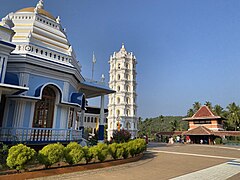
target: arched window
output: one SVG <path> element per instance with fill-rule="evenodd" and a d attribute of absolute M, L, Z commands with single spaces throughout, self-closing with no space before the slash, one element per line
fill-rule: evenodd
<path fill-rule="evenodd" d="M 121 64 L 119 62 L 118 64 L 118 69 L 120 69 L 121 68 Z"/>
<path fill-rule="evenodd" d="M 93 117 L 91 117 L 91 123 L 93 123 Z"/>
<path fill-rule="evenodd" d="M 128 96 L 126 100 L 127 102 L 128 105 L 130 102 L 130 98 Z"/>
<path fill-rule="evenodd" d="M 127 116 L 130 116 L 130 110 L 128 108 L 127 112 Z"/>
<path fill-rule="evenodd" d="M 117 90 L 119 93 L 120 89 L 120 86 L 117 86 Z"/>
<path fill-rule="evenodd" d="M 126 88 L 126 89 L 129 93 L 130 90 L 130 86 L 127 85 Z"/>
<path fill-rule="evenodd" d="M 112 128 L 112 121 L 110 124 L 110 128 Z"/>
<path fill-rule="evenodd" d="M 87 117 L 87 122 L 90 122 L 90 117 Z"/>
<path fill-rule="evenodd" d="M 53 123 L 54 109 L 55 105 L 56 95 L 54 91 L 51 87 L 45 87 L 43 90 L 42 95 L 42 99 L 36 102 L 35 106 L 33 123 L 32 127 L 48 128 L 52 128 Z"/>
<path fill-rule="evenodd" d="M 126 122 L 126 127 L 124 127 L 128 130 L 131 129 L 131 125 L 130 122 Z"/>
<path fill-rule="evenodd" d="M 126 68 L 129 69 L 129 65 L 130 64 L 126 63 Z"/>
<path fill-rule="evenodd" d="M 118 96 L 117 101 L 118 105 L 120 102 L 120 98 Z"/>
<path fill-rule="evenodd" d="M 117 77 L 119 77 L 116 79 L 120 80 L 121 77 L 119 73 Z"/>
<path fill-rule="evenodd" d="M 116 112 L 117 116 L 121 115 L 120 114 L 120 110 L 118 108 Z"/>

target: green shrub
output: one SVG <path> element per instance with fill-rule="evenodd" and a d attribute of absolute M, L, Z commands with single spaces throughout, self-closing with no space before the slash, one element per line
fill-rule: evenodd
<path fill-rule="evenodd" d="M 128 144 L 128 148 L 129 154 L 133 157 L 136 153 L 136 149 L 137 149 L 135 141 L 130 141 L 126 144 Z"/>
<path fill-rule="evenodd" d="M 2 143 L 1 141 L 0 144 L 0 170 L 4 168 L 6 166 L 6 162 L 8 154 L 8 152 L 9 150 L 7 145 Z"/>
<path fill-rule="evenodd" d="M 126 130 L 122 129 L 119 130 L 121 131 L 115 130 L 113 132 L 112 142 L 121 143 L 128 142 L 130 140 L 131 136 L 130 132 Z"/>
<path fill-rule="evenodd" d="M 18 145 L 13 146 L 9 149 L 9 153 L 7 159 L 7 164 L 10 168 L 14 168 L 18 170 L 24 169 L 26 164 L 33 160 L 36 154 L 36 151 L 27 146 L 22 144 L 18 144 Z"/>
<path fill-rule="evenodd" d="M 122 151 L 122 156 L 124 159 L 128 158 L 129 154 L 129 150 L 128 143 L 122 143 L 122 147 L 123 153 Z"/>
<path fill-rule="evenodd" d="M 66 162 L 70 164 L 70 165 L 79 163 L 82 159 L 84 155 L 84 153 L 82 149 L 81 145 L 80 145 L 76 142 L 72 142 L 70 143 L 65 147 L 64 151 L 64 155 Z"/>
<path fill-rule="evenodd" d="M 122 144 L 112 143 L 114 144 L 110 144 L 108 147 L 109 154 L 111 155 L 114 160 L 118 159 L 118 158 L 122 157 L 123 153 L 123 151 Z"/>
<path fill-rule="evenodd" d="M 146 147 L 146 143 L 144 139 L 134 139 L 136 140 L 129 141 L 128 144 L 129 152 L 132 157 L 143 152 L 144 150 L 145 152 L 147 145 Z"/>
<path fill-rule="evenodd" d="M 89 147 L 85 146 L 82 148 L 83 152 L 83 156 L 86 162 L 87 165 L 94 157 L 94 147 Z"/>
<path fill-rule="evenodd" d="M 98 143 L 97 146 L 92 147 L 94 148 L 94 152 L 100 162 L 102 162 L 107 158 L 108 152 L 108 147 L 107 145 L 102 143 Z"/>
<path fill-rule="evenodd" d="M 222 138 L 217 137 L 216 139 L 215 137 L 215 143 L 218 144 L 222 144 Z"/>
<path fill-rule="evenodd" d="M 59 143 L 54 143 L 56 144 L 51 144 L 44 146 L 42 150 L 39 151 L 38 155 L 38 159 L 40 163 L 45 165 L 46 169 L 47 168 L 55 163 L 59 162 L 63 159 L 64 155 L 64 147 L 63 145 Z"/>

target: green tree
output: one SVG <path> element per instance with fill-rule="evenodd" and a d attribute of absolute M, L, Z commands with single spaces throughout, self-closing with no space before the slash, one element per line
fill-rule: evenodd
<path fill-rule="evenodd" d="M 217 106 L 216 104 L 213 108 L 213 111 L 215 115 L 222 116 L 224 112 L 222 107 L 221 106 L 217 104 Z"/>
<path fill-rule="evenodd" d="M 199 102 L 194 102 L 193 107 L 193 108 L 195 114 L 201 107 L 201 103 Z"/>
<path fill-rule="evenodd" d="M 233 126 L 236 132 L 237 128 L 238 124 L 239 126 L 240 120 L 240 107 L 233 102 L 234 103 L 229 104 L 227 107 L 228 113 L 227 118 L 228 124 Z"/>
<path fill-rule="evenodd" d="M 190 108 L 187 113 L 187 116 L 190 117 L 191 117 L 195 114 L 194 109 Z"/>
<path fill-rule="evenodd" d="M 172 132 L 173 131 L 179 130 L 180 126 L 180 124 L 178 120 L 174 120 L 170 122 Z"/>
<path fill-rule="evenodd" d="M 204 105 L 207 106 L 211 111 L 213 109 L 212 104 L 211 102 L 207 101 L 206 101 Z"/>

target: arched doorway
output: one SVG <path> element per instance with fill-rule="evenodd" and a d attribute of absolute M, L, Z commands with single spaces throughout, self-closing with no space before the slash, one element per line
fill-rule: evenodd
<path fill-rule="evenodd" d="M 48 86 L 44 88 L 42 94 L 42 99 L 37 102 L 36 101 L 35 107 L 33 123 L 32 127 L 39 128 L 52 128 L 53 124 L 54 109 L 55 105 L 56 98 L 56 94 L 55 91 L 50 87 Z"/>

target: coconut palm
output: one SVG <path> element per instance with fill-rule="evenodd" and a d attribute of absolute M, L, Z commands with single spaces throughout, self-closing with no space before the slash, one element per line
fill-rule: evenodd
<path fill-rule="evenodd" d="M 201 103 L 199 102 L 194 102 L 193 107 L 194 112 L 196 113 L 201 107 Z"/>
<path fill-rule="evenodd" d="M 214 106 L 213 109 L 214 114 L 219 116 L 223 116 L 223 108 L 219 105 L 218 104 Z"/>
<path fill-rule="evenodd" d="M 191 108 L 190 108 L 187 113 L 187 114 L 188 117 L 192 117 L 194 114 L 195 113 L 193 109 Z"/>
<path fill-rule="evenodd" d="M 229 124 L 234 126 L 235 131 L 236 131 L 238 124 L 239 126 L 240 120 L 240 107 L 233 102 L 234 103 L 229 104 L 227 107 L 228 111 L 228 115 L 227 116 L 228 122 Z"/>
<path fill-rule="evenodd" d="M 212 107 L 212 103 L 208 101 L 206 101 L 204 105 L 207 106 L 210 110 L 214 109 Z"/>

